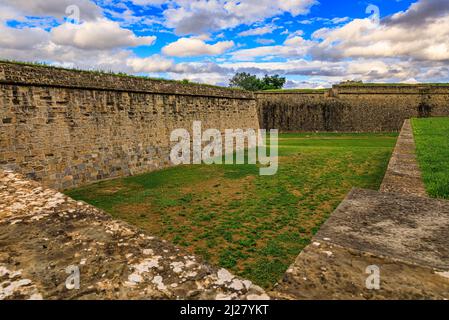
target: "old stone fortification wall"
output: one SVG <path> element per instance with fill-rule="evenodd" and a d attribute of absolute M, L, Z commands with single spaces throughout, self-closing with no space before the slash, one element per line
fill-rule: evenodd
<path fill-rule="evenodd" d="M 137 174 L 169 166 L 170 134 L 174 129 L 183 128 L 190 129 L 194 120 L 203 121 L 203 129 L 254 128 L 276 128 L 282 131 L 345 131 L 368 132 L 399 131 L 404 120 L 412 117 L 449 116 L 449 86 L 422 86 L 408 85 L 388 86 L 352 85 L 334 86 L 330 91 L 305 91 L 262 93 L 253 94 L 245 91 L 215 87 L 97 73 L 6 63 L 0 63 L 0 167 L 16 171 L 47 186 L 61 190 L 103 179 Z"/>
<path fill-rule="evenodd" d="M 399 131 L 405 119 L 414 117 L 449 116 L 449 86 L 413 85 L 399 85 L 395 86 L 385 85 L 342 85 L 325 92 L 291 92 L 257 93 L 259 116 L 261 127 L 268 129 L 276 128 L 282 131 L 325 131 L 370 132 Z"/>
<path fill-rule="evenodd" d="M 256 104 L 253 94 L 242 91 L 190 84 L 186 85 L 170 81 L 161 81 L 33 66 L 0 63 L 0 166 L 23 174 L 27 177 L 59 190 L 75 187 L 98 180 L 141 173 L 169 166 L 170 134 L 176 128 L 191 129 L 193 121 L 203 121 L 203 130 L 214 128 L 221 130 L 232 128 L 259 128 Z"/>

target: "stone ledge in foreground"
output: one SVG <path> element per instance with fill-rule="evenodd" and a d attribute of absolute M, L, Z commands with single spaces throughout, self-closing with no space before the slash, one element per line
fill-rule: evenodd
<path fill-rule="evenodd" d="M 54 190 L 43 188 L 39 183 L 25 180 L 19 175 L 5 171 L 0 171 L 0 299 L 257 299 L 269 299 L 264 290 L 249 281 L 237 278 L 226 270 L 209 266 L 196 257 L 186 253 L 167 242 L 151 236 L 123 222 L 116 221 L 100 210 L 81 202 L 76 201 Z M 68 275 L 65 269 L 70 266 L 77 266 L 80 271 L 80 290 L 68 290 L 65 285 Z"/>
<path fill-rule="evenodd" d="M 328 242 L 320 242 L 316 241 L 311 245 L 305 248 L 286 273 L 282 281 L 270 295 L 277 299 L 302 300 L 424 300 L 432 299 L 436 300 L 449 299 L 449 272 L 442 272 L 426 267 L 411 264 L 389 258 L 339 246 Z M 366 280 L 370 274 L 366 274 L 367 266 L 378 266 L 380 273 L 380 290 L 369 290 L 366 286 Z"/>
<path fill-rule="evenodd" d="M 449 201 L 445 201 L 420 197 L 378 192 L 369 190 L 354 189 L 335 211 L 314 238 L 313 243 L 304 249 L 286 273 L 284 278 L 270 295 L 279 299 L 449 299 Z M 365 283 L 368 276 L 365 269 L 372 265 L 379 266 L 381 279 L 380 290 L 368 290 Z"/>

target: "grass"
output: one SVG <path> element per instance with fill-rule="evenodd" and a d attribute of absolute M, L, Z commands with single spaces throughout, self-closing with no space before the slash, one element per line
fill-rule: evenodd
<path fill-rule="evenodd" d="M 449 118 L 421 118 L 412 120 L 416 144 L 418 161 L 421 169 L 423 178 L 428 194 L 433 197 L 438 198 L 449 199 Z"/>
<path fill-rule="evenodd" d="M 27 62 L 11 60 L 6 60 L 0 59 L 0 63 L 5 63 L 25 66 L 47 68 L 52 69 L 70 71 L 98 75 L 110 75 L 118 77 L 127 78 L 144 79 L 153 81 L 166 82 L 176 83 L 184 85 L 197 86 L 203 86 L 207 87 L 223 89 L 233 91 L 244 91 L 242 89 L 211 85 L 210 84 L 198 83 L 187 80 L 175 80 L 159 78 L 150 77 L 141 75 L 133 75 L 121 72 L 117 72 L 104 70 L 90 69 L 68 68 L 56 66 L 51 65 L 45 62 Z"/>
<path fill-rule="evenodd" d="M 350 82 L 352 83 L 341 83 L 337 85 L 342 87 L 347 86 L 364 86 L 368 87 L 383 86 L 449 86 L 449 83 L 418 83 L 414 84 L 400 83 L 361 83 L 353 82 L 355 83 Z"/>
<path fill-rule="evenodd" d="M 189 251 L 202 257 L 212 264 L 230 269 L 235 273 L 269 289 L 279 280 L 304 247 L 310 243 L 312 237 L 353 187 L 378 189 L 396 141 L 396 134 L 281 134 L 279 144 L 279 170 L 276 176 L 260 176 L 257 165 L 202 165 L 177 167 L 138 176 L 106 181 L 68 192 L 68 195 L 78 200 L 83 200 L 108 212 L 114 217 L 126 221 L 185 248 Z"/>
<path fill-rule="evenodd" d="M 277 89 L 271 90 L 267 90 L 256 92 L 259 93 L 324 93 L 328 91 L 330 89 L 328 88 L 326 89 L 281 89 L 275 90 Z"/>

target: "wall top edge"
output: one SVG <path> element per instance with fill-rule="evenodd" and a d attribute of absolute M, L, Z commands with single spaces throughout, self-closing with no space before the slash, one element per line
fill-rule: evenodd
<path fill-rule="evenodd" d="M 202 96 L 222 98 L 245 99 L 251 100 L 255 99 L 254 94 L 250 92 L 236 89 L 198 84 L 186 84 L 174 81 L 153 79 L 141 77 L 125 76 L 105 73 L 66 69 L 53 67 L 12 63 L 6 62 L 0 62 L 0 84 L 54 87 L 59 87 L 81 89 L 103 90 L 158 94 L 196 96 Z"/>
<path fill-rule="evenodd" d="M 443 84 L 425 84 L 409 85 L 403 84 L 391 85 L 365 84 L 363 85 L 334 85 L 332 89 L 336 93 L 340 94 L 351 93 L 386 93 L 384 94 L 393 93 L 417 93 L 422 94 L 445 93 L 449 94 L 449 85 Z"/>
<path fill-rule="evenodd" d="M 267 92 L 259 91 L 254 93 L 257 95 L 275 95 L 279 94 L 284 95 L 291 94 L 310 95 L 323 95 L 328 93 L 329 91 L 330 90 L 312 91 L 291 91 L 285 90 L 287 91 L 265 91 Z"/>

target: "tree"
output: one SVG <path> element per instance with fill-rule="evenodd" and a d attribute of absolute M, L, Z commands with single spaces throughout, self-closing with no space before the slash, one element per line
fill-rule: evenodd
<path fill-rule="evenodd" d="M 241 73 L 236 73 L 232 79 L 230 79 L 230 87 L 234 87 L 239 88 L 246 90 L 253 91 L 257 91 L 262 89 L 262 85 L 260 79 L 259 79 L 254 75 L 252 75 L 248 73 L 243 72 Z"/>
<path fill-rule="evenodd" d="M 286 78 L 285 77 L 281 77 L 278 75 L 271 76 L 271 77 L 267 75 L 266 74 L 262 81 L 263 86 L 263 90 L 273 90 L 282 89 L 284 86 L 286 82 Z"/>
<path fill-rule="evenodd" d="M 250 91 L 273 90 L 278 89 L 282 89 L 286 82 L 286 79 L 282 77 L 282 78 L 278 75 L 271 76 L 265 75 L 264 79 L 259 79 L 256 75 L 252 75 L 248 73 L 243 72 L 241 73 L 236 73 L 232 79 L 230 79 L 230 87 L 234 87 L 239 88 Z"/>

